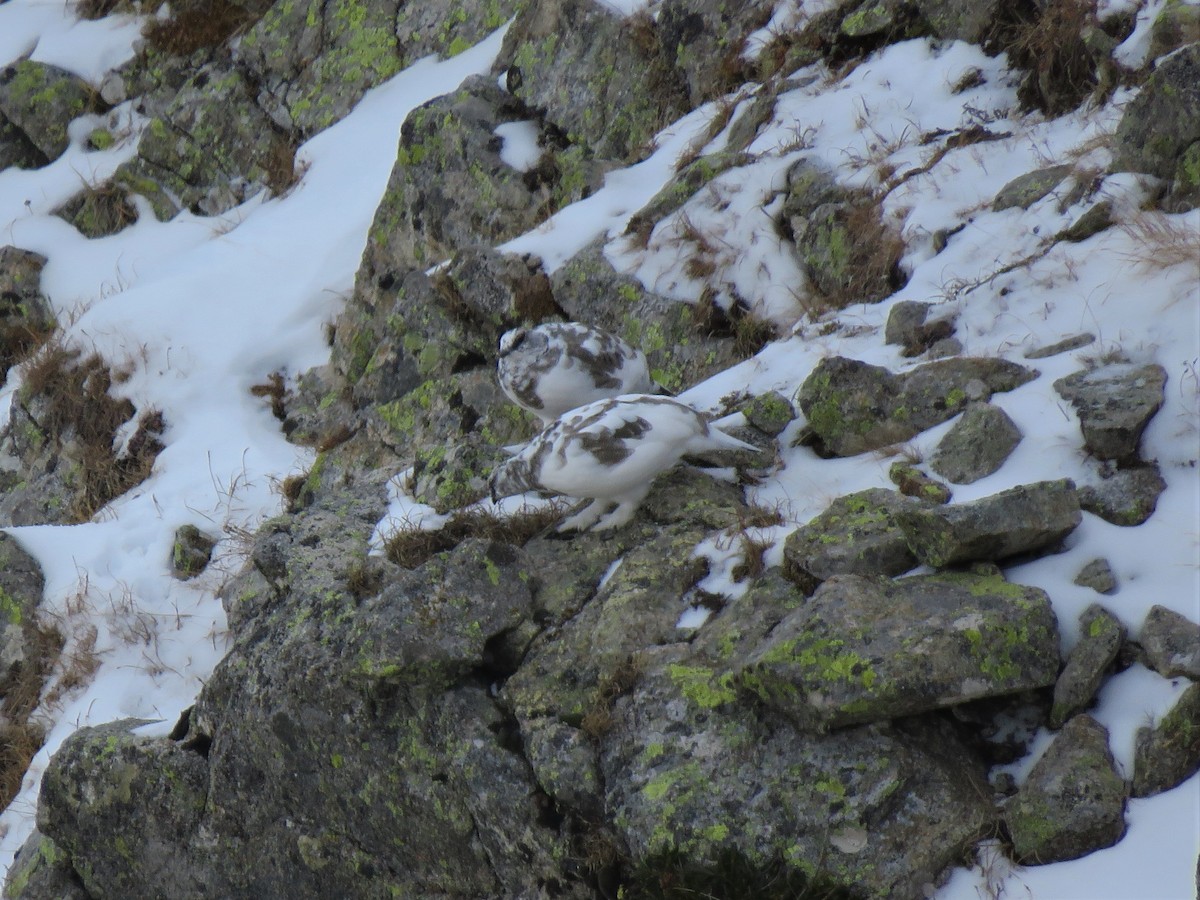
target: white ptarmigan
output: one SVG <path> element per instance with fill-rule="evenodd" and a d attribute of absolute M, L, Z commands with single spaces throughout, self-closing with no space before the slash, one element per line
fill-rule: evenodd
<path fill-rule="evenodd" d="M 657 475 L 675 465 L 685 454 L 724 449 L 758 449 L 713 427 L 705 415 L 674 399 L 644 394 L 634 394 L 592 402 L 567 413 L 543 431 L 520 452 L 493 470 L 489 484 L 493 500 L 530 491 L 547 491 L 595 501 L 560 524 L 559 531 L 616 528 L 630 521 Z M 610 505 L 617 505 L 601 519 Z"/>
<path fill-rule="evenodd" d="M 497 372 L 499 383 L 504 393 L 518 405 L 539 417 L 546 426 L 565 412 L 593 401 L 620 395 L 652 391 L 653 387 L 645 355 L 617 336 L 587 325 L 572 323 L 547 323 L 531 328 L 517 328 L 506 332 L 500 339 Z"/>

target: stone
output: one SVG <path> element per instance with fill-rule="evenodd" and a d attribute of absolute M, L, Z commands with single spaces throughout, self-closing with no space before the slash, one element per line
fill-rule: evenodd
<path fill-rule="evenodd" d="M 23 131 L 14 125 L 0 111 L 0 171 L 12 167 L 23 169 L 34 169 L 48 164 L 49 160 L 28 138 Z"/>
<path fill-rule="evenodd" d="M 1063 340 L 1028 351 L 1025 355 L 1025 359 L 1043 359 L 1084 347 L 1094 343 L 1096 337 L 1089 333 L 1083 333 L 1062 339 Z"/>
<path fill-rule="evenodd" d="M 206 568 L 211 559 L 213 549 L 217 541 L 193 525 L 187 524 L 177 529 L 172 552 L 172 571 L 176 578 L 183 580 L 196 576 Z"/>
<path fill-rule="evenodd" d="M 806 731 L 823 731 L 857 723 L 882 721 L 971 701 L 1051 685 L 1058 674 L 1058 628 L 1048 597 L 1041 589 L 1008 583 L 1000 576 L 947 573 L 892 580 L 880 577 L 838 576 L 827 580 L 807 603 L 789 612 L 755 649 L 732 666 L 737 688 L 786 715 Z"/>
<path fill-rule="evenodd" d="M 869 2 L 841 19 L 840 32 L 847 37 L 858 39 L 887 34 L 896 24 L 894 13 L 885 2 Z"/>
<path fill-rule="evenodd" d="M 954 333 L 954 316 L 940 317 L 928 322 L 929 312 L 934 305 L 917 301 L 900 301 L 894 305 L 890 311 L 885 328 L 885 343 L 902 345 L 905 356 L 917 356 Z"/>
<path fill-rule="evenodd" d="M 1095 458 L 1123 463 L 1135 462 L 1141 436 L 1147 424 L 1163 403 L 1166 372 L 1160 365 L 1137 366 L 1126 364 L 1114 364 L 1068 376 L 1054 383 L 1055 390 L 1065 399 L 1070 401 L 1078 414 L 1086 448 Z"/>
<path fill-rule="evenodd" d="M 1074 579 L 1073 583 L 1081 586 L 1090 587 L 1099 593 L 1107 595 L 1115 593 L 1117 589 L 1117 581 L 1108 561 L 1102 558 L 1098 558 L 1087 563 Z"/>
<path fill-rule="evenodd" d="M 0 113 L 10 125 L 18 129 L 47 161 L 54 161 L 67 149 L 69 142 L 67 127 L 70 122 L 84 113 L 97 111 L 94 91 L 78 76 L 50 65 L 25 59 L 3 68 L 0 72 Z"/>
<path fill-rule="evenodd" d="M 1064 726 L 1005 809 L 1004 817 L 1012 837 L 1016 859 L 1022 864 L 1035 865 L 1074 859 L 1115 844 L 1125 833 L 1124 811 L 1127 789 L 1109 749 L 1107 730 L 1088 715 L 1077 715 Z"/>
<path fill-rule="evenodd" d="M 797 256 L 813 288 L 830 304 L 840 307 L 859 302 L 870 303 L 882 300 L 904 285 L 904 276 L 898 265 L 903 245 L 883 219 L 878 203 L 870 198 L 851 196 L 844 201 L 823 203 L 801 220 L 793 216 L 791 221 Z"/>
<path fill-rule="evenodd" d="M 62 850 L 52 841 L 35 829 L 18 851 L 5 881 L 4 894 L 5 899 L 40 900 L 92 900 L 92 896 L 72 869 Z"/>
<path fill-rule="evenodd" d="M 1185 676 L 1194 680 L 1200 680 L 1200 625 L 1180 614 L 1160 605 L 1155 605 L 1148 611 L 1137 639 L 1148 667 L 1167 677 Z"/>
<path fill-rule="evenodd" d="M 936 35 L 942 39 L 960 40 L 973 44 L 982 44 L 1002 21 L 1005 4 L 1000 0 L 984 0 L 980 3 L 969 0 L 918 0 L 917 7 Z"/>
<path fill-rule="evenodd" d="M 912 508 L 899 512 L 896 518 L 918 560 L 926 565 L 942 567 L 978 560 L 993 561 L 1020 554 L 1051 551 L 1080 524 L 1081 513 L 1074 485 L 1069 479 L 1023 485 L 967 503 L 933 508 Z"/>
<path fill-rule="evenodd" d="M 764 434 L 776 438 L 795 418 L 795 411 L 790 401 L 776 390 L 755 396 L 743 406 L 742 410 L 749 424 Z"/>
<path fill-rule="evenodd" d="M 998 212 L 1013 208 L 1027 209 L 1055 189 L 1072 172 L 1072 165 L 1057 165 L 1020 175 L 1002 187 L 992 202 L 993 211 Z"/>
<path fill-rule="evenodd" d="M 934 361 L 898 376 L 886 369 L 843 357 L 831 357 L 821 360 L 797 392 L 796 399 L 824 452 L 837 456 L 849 456 L 901 442 L 958 414 L 973 400 L 986 400 L 992 393 L 1011 390 L 1036 377 L 1036 373 L 1008 361 L 989 358 L 957 358 Z"/>
<path fill-rule="evenodd" d="M 73 225 L 86 238 L 95 238 L 109 236 L 117 233 L 138 220 L 138 214 L 127 191 L 117 185 L 110 184 L 92 188 L 88 188 L 56 209 L 54 213 Z"/>
<path fill-rule="evenodd" d="M 1111 524 L 1130 527 L 1142 524 L 1155 512 L 1158 498 L 1166 488 L 1166 483 L 1161 476 L 1156 465 L 1147 465 L 1111 471 L 1097 483 L 1080 487 L 1078 494 L 1081 508 L 1100 517 Z"/>
<path fill-rule="evenodd" d="M 871 489 L 839 497 L 823 512 L 787 537 L 784 550 L 785 572 L 791 580 L 811 590 L 816 583 L 841 574 L 894 576 L 910 571 L 917 563 L 906 542 L 904 531 L 895 523 L 895 513 L 920 502 L 884 489 Z"/>
<path fill-rule="evenodd" d="M 972 403 L 966 409 L 961 418 L 938 444 L 930 461 L 930 468 L 953 484 L 969 484 L 997 471 L 1022 439 L 1021 431 L 1003 410 L 990 404 Z"/>
<path fill-rule="evenodd" d="M 1057 238 L 1062 241 L 1073 242 L 1081 242 L 1109 228 L 1114 224 L 1113 211 L 1111 201 L 1106 200 L 1095 204 L 1077 218 L 1070 226 L 1058 233 Z"/>
<path fill-rule="evenodd" d="M 1111 171 L 1145 172 L 1164 179 L 1174 178 L 1178 161 L 1189 146 L 1200 140 L 1200 41 L 1181 49 L 1164 60 L 1156 67 L 1141 90 L 1125 109 L 1115 136 Z"/>
<path fill-rule="evenodd" d="M 898 488 L 902 494 L 940 505 L 948 503 L 952 496 L 950 489 L 917 468 L 914 464 L 898 461 L 889 466 L 888 477 Z"/>
<path fill-rule="evenodd" d="M 730 4 L 717 0 L 665 0 L 654 14 L 660 42 L 664 48 L 673 48 L 675 69 L 687 87 L 689 102 L 692 108 L 730 92 L 751 78 L 745 58 L 747 37 L 769 21 L 774 10 L 772 0 L 752 0 L 744 3 Z"/>
<path fill-rule="evenodd" d="M 1050 716 L 1050 728 L 1060 729 L 1066 721 L 1089 706 L 1114 663 L 1125 638 L 1125 629 L 1118 619 L 1100 605 L 1092 604 L 1080 616 L 1080 639 L 1067 658 L 1066 664 L 1055 685 L 1053 704 Z"/>
<path fill-rule="evenodd" d="M 1130 795 L 1137 797 L 1148 797 L 1176 787 L 1200 770 L 1200 684 L 1194 683 L 1188 686 L 1172 707 L 1154 727 L 1143 727 L 1138 730 L 1135 740 L 1134 771 Z"/>
<path fill-rule="evenodd" d="M 1158 13 L 1151 28 L 1149 53 L 1149 59 L 1156 59 L 1181 47 L 1191 43 L 1200 42 L 1200 11 L 1192 4 L 1177 1 L 1164 3 Z"/>
<path fill-rule="evenodd" d="M 40 289 L 41 273 L 47 258 L 35 253 L 10 246 L 0 247 L 0 374 L 6 373 L 13 364 L 20 361 L 45 340 L 55 327 L 55 318 L 48 301 Z"/>

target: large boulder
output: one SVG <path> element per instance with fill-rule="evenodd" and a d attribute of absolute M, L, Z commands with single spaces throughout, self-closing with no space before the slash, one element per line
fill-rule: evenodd
<path fill-rule="evenodd" d="M 1160 365 L 1137 366 L 1117 364 L 1077 373 L 1054 382 L 1055 390 L 1065 399 L 1071 402 L 1078 414 L 1086 448 L 1096 458 L 1126 464 L 1136 461 L 1141 436 L 1150 420 L 1162 405 L 1167 374 Z"/>
<path fill-rule="evenodd" d="M 97 111 L 98 97 L 88 85 L 75 75 L 50 65 L 29 60 L 23 60 L 0 70 L 0 116 L 21 132 L 47 161 L 55 160 L 68 148 L 67 125 L 85 112 Z"/>

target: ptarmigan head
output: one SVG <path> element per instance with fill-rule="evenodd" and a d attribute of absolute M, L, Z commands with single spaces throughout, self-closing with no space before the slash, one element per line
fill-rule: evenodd
<path fill-rule="evenodd" d="M 593 401 L 623 394 L 650 391 L 653 386 L 645 356 L 622 339 L 603 330 L 579 323 L 546 323 L 533 328 L 516 328 L 503 334 L 499 343 L 497 374 L 500 386 L 513 402 L 539 417 L 545 426 L 566 412 Z"/>

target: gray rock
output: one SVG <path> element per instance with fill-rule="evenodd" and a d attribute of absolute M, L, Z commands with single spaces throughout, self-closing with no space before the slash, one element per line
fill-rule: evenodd
<path fill-rule="evenodd" d="M 780 859 L 785 861 L 771 887 L 795 883 L 797 896 L 803 893 L 797 870 L 813 876 L 829 890 L 870 897 L 917 897 L 994 818 L 981 768 L 944 723 L 923 719 L 904 729 L 880 725 L 851 728 L 827 735 L 806 734 L 787 722 L 740 702 L 726 702 L 733 692 L 704 665 L 693 663 L 683 645 L 654 648 L 643 655 L 644 671 L 630 689 L 614 701 L 610 729 L 602 741 L 599 757 L 607 811 L 620 826 L 633 863 L 646 866 L 661 854 L 686 847 L 690 863 L 715 873 L 722 852 L 733 852 L 753 861 Z M 714 877 L 699 881 L 702 888 L 713 889 Z"/>
<path fill-rule="evenodd" d="M 1200 625 L 1180 614 L 1159 605 L 1154 605 L 1147 614 L 1137 640 L 1141 647 L 1147 666 L 1165 677 L 1185 676 L 1200 681 Z"/>
<path fill-rule="evenodd" d="M 804 219 L 792 218 L 793 237 L 798 256 L 813 287 L 829 304 L 840 307 L 859 302 L 875 302 L 888 296 L 903 285 L 904 277 L 898 266 L 903 244 L 884 221 L 878 203 L 871 198 L 852 196 L 844 201 L 821 204 Z"/>
<path fill-rule="evenodd" d="M 12 126 L 20 130 L 34 147 L 49 161 L 56 159 L 67 149 L 69 142 L 67 127 L 71 121 L 86 112 L 96 111 L 95 102 L 98 98 L 93 90 L 79 77 L 56 67 L 26 59 L 15 63 L 0 70 L 0 115 Z"/>
<path fill-rule="evenodd" d="M 1051 685 L 1058 674 L 1058 628 L 1048 597 L 1040 589 L 1008 583 L 1000 576 L 983 577 L 964 573 L 948 573 L 894 580 L 842 575 L 826 581 L 808 602 L 789 613 L 734 670 L 737 685 L 782 712 L 806 730 L 822 731 L 860 722 L 880 721 L 993 696 Z"/>
<path fill-rule="evenodd" d="M 22 130 L 11 123 L 0 112 L 0 170 L 12 167 L 24 169 L 33 169 L 46 165 L 50 161 L 29 139 Z"/>
<path fill-rule="evenodd" d="M 1055 390 L 1073 405 L 1079 416 L 1086 447 L 1091 454 L 1100 459 L 1127 463 L 1136 460 L 1138 447 L 1144 428 L 1163 403 L 1166 372 L 1160 365 L 1137 366 L 1119 364 L 1077 373 L 1054 382 Z"/>
<path fill-rule="evenodd" d="M 1086 564 L 1080 571 L 1073 581 L 1077 585 L 1089 587 L 1101 594 L 1109 595 L 1116 592 L 1117 586 L 1117 580 L 1107 559 L 1097 558 Z"/>
<path fill-rule="evenodd" d="M 576 811 L 594 820 L 599 819 L 603 808 L 603 786 L 596 757 L 596 749 L 592 739 L 587 733 L 553 718 L 539 718 L 522 721 L 522 732 L 529 761 L 542 789 L 563 808 Z"/>
<path fill-rule="evenodd" d="M 637 234 L 646 242 L 658 223 L 678 209 L 717 176 L 730 169 L 749 165 L 754 161 L 747 153 L 726 151 L 699 157 L 681 168 L 661 190 L 640 210 L 631 218 L 625 230 L 625 234 Z"/>
<path fill-rule="evenodd" d="M 1152 24 L 1148 57 L 1154 60 L 1183 46 L 1200 40 L 1200 10 L 1189 4 L 1177 2 L 1164 4 Z"/>
<path fill-rule="evenodd" d="M 798 391 L 796 400 L 825 451 L 835 456 L 850 456 L 903 441 L 958 414 L 972 400 L 985 400 L 995 391 L 1009 391 L 1036 377 L 1036 373 L 1008 361 L 988 358 L 958 358 L 935 361 L 898 376 L 881 367 L 842 357 L 823 358 Z"/>
<path fill-rule="evenodd" d="M 1169 212 L 1182 213 L 1200 206 L 1200 140 L 1192 144 L 1180 155 L 1169 195 L 1162 203 L 1163 208 Z"/>
<path fill-rule="evenodd" d="M 1057 235 L 1058 240 L 1072 242 L 1081 242 L 1109 228 L 1114 224 L 1113 211 L 1111 201 L 1106 200 L 1092 206 L 1069 226 Z"/>
<path fill-rule="evenodd" d="M 53 311 L 40 289 L 41 273 L 47 259 L 39 254 L 9 246 L 0 247 L 0 376 L 27 355 L 48 336 L 55 326 Z"/>
<path fill-rule="evenodd" d="M 650 138 L 689 109 L 687 83 L 673 64 L 677 47 L 664 45 L 661 29 L 650 16 L 630 18 L 589 0 L 537 0 L 525 6 L 507 32 L 497 65 L 510 67 L 509 84 L 516 97 L 540 111 L 574 143 L 580 144 L 604 159 L 624 160 L 642 155 Z"/>
<path fill-rule="evenodd" d="M 1050 727 L 1056 729 L 1061 728 L 1066 721 L 1089 706 L 1114 662 L 1125 638 L 1125 629 L 1118 619 L 1101 606 L 1093 604 L 1085 610 L 1080 619 L 1080 640 L 1068 656 L 1065 666 L 1055 685 L 1053 704 L 1050 716 Z"/>
<path fill-rule="evenodd" d="M 909 548 L 903 531 L 895 522 L 895 513 L 921 503 L 895 492 L 882 489 L 870 489 L 838 498 L 823 512 L 788 536 L 785 542 L 785 571 L 790 579 L 810 591 L 819 582 L 841 574 L 894 576 L 908 571 L 916 565 L 916 560 Z"/>
<path fill-rule="evenodd" d="M 843 18 L 839 29 L 842 34 L 849 38 L 860 39 L 884 35 L 890 32 L 897 25 L 893 9 L 886 2 L 867 2 Z"/>
<path fill-rule="evenodd" d="M 1155 464 L 1111 472 L 1100 482 L 1082 487 L 1078 492 L 1081 508 L 1100 517 L 1109 523 L 1124 526 L 1134 526 L 1142 524 L 1155 512 L 1158 498 L 1167 487 Z"/>
<path fill-rule="evenodd" d="M 950 488 L 932 478 L 911 463 L 896 461 L 889 468 L 889 478 L 898 488 L 902 494 L 940 505 L 948 503 L 952 496 Z"/>
<path fill-rule="evenodd" d="M 969 503 L 933 508 L 903 510 L 896 518 L 918 560 L 926 565 L 941 567 L 977 560 L 1000 560 L 1013 555 L 1052 550 L 1081 523 L 1081 513 L 1074 485 L 1069 479 L 1020 486 Z"/>
<path fill-rule="evenodd" d="M 138 221 L 138 214 L 130 199 L 127 191 L 119 186 L 108 184 L 94 188 L 88 188 L 58 208 L 53 213 L 73 225 L 84 237 L 93 238 L 109 236 Z"/>
<path fill-rule="evenodd" d="M 1025 354 L 1025 359 L 1038 359 L 1047 358 L 1092 344 L 1095 340 L 1095 336 L 1089 333 L 1082 333 L 1064 339 L 1055 343 L 1034 349 Z"/>
<path fill-rule="evenodd" d="M 1124 810 L 1128 788 L 1118 772 L 1109 747 L 1107 730 L 1088 715 L 1078 715 L 1069 721 L 1030 772 L 1025 782 L 1006 808 L 1004 816 L 1011 835 L 1017 860 L 1025 865 L 1042 864 L 1078 858 L 1116 843 L 1125 833 Z"/>
<path fill-rule="evenodd" d="M 936 35 L 944 39 L 959 40 L 974 44 L 982 44 L 1001 22 L 1005 4 L 999 0 L 985 0 L 979 3 L 968 0 L 917 0 L 917 7 Z"/>
<path fill-rule="evenodd" d="M 903 345 L 905 356 L 916 356 L 953 334 L 954 330 L 954 316 L 938 318 L 930 322 L 928 317 L 932 304 L 915 301 L 902 301 L 895 304 L 890 311 L 885 328 L 885 341 L 889 344 Z"/>
<path fill-rule="evenodd" d="M 4 897 L 25 900 L 94 900 L 71 868 L 61 849 L 35 829 L 28 839 L 18 852 L 10 869 L 4 887 Z"/>
<path fill-rule="evenodd" d="M 181 580 L 193 577 L 205 569 L 211 559 L 212 552 L 217 540 L 202 532 L 196 526 L 188 524 L 177 529 L 173 546 L 171 563 L 173 575 Z"/>
<path fill-rule="evenodd" d="M 694 107 L 725 94 L 751 78 L 743 58 L 748 34 L 763 26 L 770 18 L 775 6 L 770 0 L 752 0 L 744 3 L 730 4 L 717 0 L 665 0 L 654 15 L 661 44 L 664 48 L 673 48 L 675 66 L 687 87 L 690 104 Z"/>
<path fill-rule="evenodd" d="M 997 194 L 992 203 L 992 210 L 998 212 L 1012 208 L 1027 209 L 1052 191 L 1072 172 L 1071 165 L 1058 165 L 1023 174 L 1006 184 Z"/>
<path fill-rule="evenodd" d="M 1167 180 L 1174 177 L 1179 160 L 1186 149 L 1200 139 L 1200 43 L 1194 43 L 1173 54 L 1158 65 L 1139 93 L 1126 108 L 1115 137 L 1112 171 L 1146 172 Z"/>
<path fill-rule="evenodd" d="M 1003 410 L 990 404 L 972 403 L 967 408 L 962 417 L 939 443 L 930 461 L 930 467 L 938 474 L 955 484 L 969 484 L 997 471 L 1016 447 L 1022 437 L 1020 430 Z"/>
<path fill-rule="evenodd" d="M 777 391 L 770 391 L 763 394 L 757 395 L 744 405 L 742 410 L 749 424 L 768 436 L 777 437 L 795 418 L 795 411 L 790 401 Z"/>
<path fill-rule="evenodd" d="M 1173 706 L 1154 727 L 1143 727 L 1138 730 L 1135 743 L 1134 771 L 1131 792 L 1133 797 L 1147 797 L 1169 790 L 1182 783 L 1200 770 L 1200 704 L 1200 684 L 1193 683 L 1186 689 Z"/>

